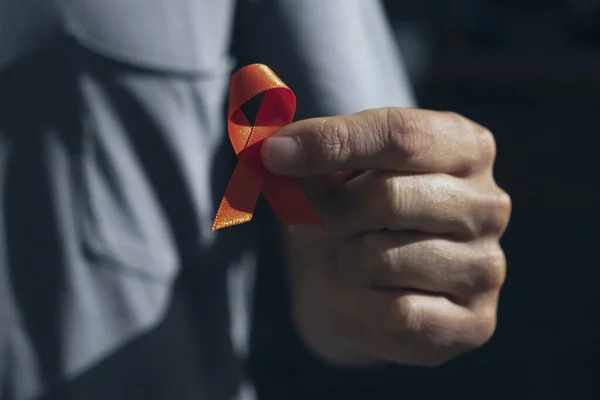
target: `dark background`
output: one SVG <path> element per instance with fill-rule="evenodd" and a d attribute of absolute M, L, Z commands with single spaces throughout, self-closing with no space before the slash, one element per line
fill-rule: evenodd
<path fill-rule="evenodd" d="M 600 0 L 565 1 L 467 0 L 412 1 L 387 0 L 387 7 L 416 89 L 420 108 L 456 111 L 490 128 L 497 138 L 496 180 L 514 199 L 512 222 L 502 242 L 509 262 L 508 278 L 502 293 L 498 329 L 493 339 L 483 348 L 438 369 L 391 367 L 373 371 L 345 371 L 325 366 L 309 356 L 299 344 L 286 317 L 286 305 L 276 269 L 260 271 L 267 278 L 258 291 L 259 306 L 263 311 L 257 318 L 253 364 L 260 393 L 264 399 L 511 399 L 600 399 L 600 314 L 598 221 L 600 200 L 598 157 L 595 146 L 600 142 Z M 281 298 L 273 302 L 273 292 Z"/>

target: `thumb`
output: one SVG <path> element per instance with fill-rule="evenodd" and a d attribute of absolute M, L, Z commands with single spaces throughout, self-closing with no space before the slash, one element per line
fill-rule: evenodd
<path fill-rule="evenodd" d="M 327 174 L 337 171 L 379 169 L 393 169 L 398 156 L 389 145 L 390 135 L 388 129 L 389 109 L 375 109 L 356 113 L 324 118 L 317 118 L 298 121 L 282 128 L 266 140 L 262 148 L 262 159 L 266 168 L 275 174 L 296 177 L 307 177 Z M 394 130 L 402 128 L 394 126 Z"/>

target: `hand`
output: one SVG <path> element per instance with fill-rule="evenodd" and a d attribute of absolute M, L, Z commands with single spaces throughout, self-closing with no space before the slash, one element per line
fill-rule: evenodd
<path fill-rule="evenodd" d="M 488 130 L 456 114 L 410 109 L 388 108 L 335 117 L 305 120 L 284 127 L 265 143 L 262 154 L 265 165 L 274 173 L 297 178 L 326 224 L 326 228 L 293 227 L 289 229 L 289 258 L 294 315 L 301 335 L 308 346 L 318 355 L 332 363 L 350 365 L 386 360 L 406 364 L 435 366 L 486 343 L 495 331 L 499 293 L 505 277 L 505 256 L 498 242 L 508 223 L 511 206 L 510 197 L 495 184 L 492 169 L 496 151 L 493 136 Z"/>

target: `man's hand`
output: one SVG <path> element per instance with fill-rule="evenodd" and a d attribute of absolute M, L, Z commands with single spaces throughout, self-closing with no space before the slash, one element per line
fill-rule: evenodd
<path fill-rule="evenodd" d="M 329 118 L 305 120 L 284 127 L 266 142 L 263 148 L 263 160 L 268 169 L 277 174 L 296 177 L 326 223 L 326 228 L 294 228 L 289 230 L 289 258 L 295 319 L 306 344 L 322 358 L 337 364 L 358 365 L 385 360 L 408 364 L 434 366 L 482 345 L 489 340 L 495 330 L 499 292 L 505 278 L 505 256 L 498 242 L 508 223 L 511 206 L 510 197 L 495 184 L 492 169 L 496 151 L 493 136 L 488 130 L 456 114 L 410 109 L 388 108 Z"/>

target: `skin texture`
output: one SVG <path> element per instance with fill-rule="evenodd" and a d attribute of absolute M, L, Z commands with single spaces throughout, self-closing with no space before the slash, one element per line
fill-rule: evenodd
<path fill-rule="evenodd" d="M 511 207 L 510 197 L 494 182 L 493 170 L 496 148 L 492 134 L 486 129 L 456 114 L 413 109 L 384 108 L 348 115 L 300 121 L 284 127 L 264 144 L 262 156 L 266 167 L 274 173 L 297 178 L 326 224 L 326 228 L 310 227 L 291 227 L 286 229 L 294 316 L 299 331 L 307 346 L 322 359 L 337 365 L 354 366 L 389 361 L 408 365 L 436 366 L 486 343 L 495 331 L 499 293 L 505 278 L 506 262 L 499 241 L 508 224 Z"/>

